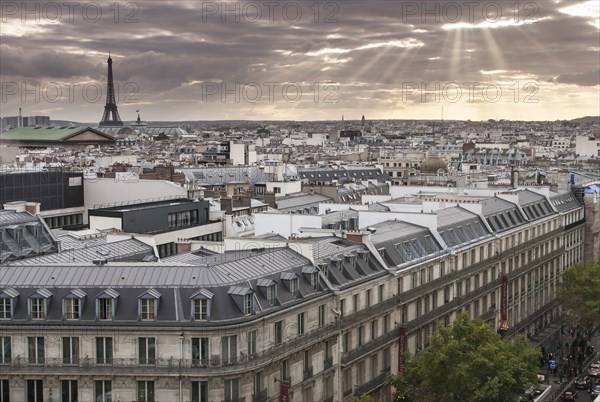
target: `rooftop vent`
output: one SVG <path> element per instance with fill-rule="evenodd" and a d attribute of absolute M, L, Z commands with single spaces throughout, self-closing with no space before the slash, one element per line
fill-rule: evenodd
<path fill-rule="evenodd" d="M 106 265 L 108 261 L 106 260 L 108 259 L 94 259 L 93 262 L 93 264 L 99 266 Z"/>

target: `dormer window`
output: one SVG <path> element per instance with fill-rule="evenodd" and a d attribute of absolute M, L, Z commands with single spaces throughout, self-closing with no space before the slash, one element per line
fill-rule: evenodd
<path fill-rule="evenodd" d="M 316 266 L 310 265 L 311 266 L 306 266 L 302 268 L 302 273 L 307 276 L 306 277 L 311 284 L 313 291 L 318 291 L 319 287 L 319 270 Z"/>
<path fill-rule="evenodd" d="M 210 319 L 210 315 L 213 293 L 205 289 L 200 290 L 191 296 L 191 303 L 192 319 L 195 321 L 205 321 Z"/>
<path fill-rule="evenodd" d="M 267 300 L 270 306 L 272 306 L 275 304 L 276 294 L 276 285 L 274 284 L 267 287 Z"/>
<path fill-rule="evenodd" d="M 20 294 L 14 289 L 11 288 L 3 290 L 0 294 L 0 319 L 4 319 L 4 320 L 13 318 L 14 313 L 14 309 L 16 301 L 16 297 Z"/>
<path fill-rule="evenodd" d="M 154 289 L 150 289 L 139 296 L 139 313 L 140 319 L 148 321 L 155 320 L 157 315 L 159 302 L 161 294 Z"/>
<path fill-rule="evenodd" d="M 97 299 L 97 316 L 99 320 L 113 320 L 115 315 L 116 307 L 116 300 L 119 295 L 115 290 L 111 289 L 106 289 Z"/>
<path fill-rule="evenodd" d="M 296 298 L 298 295 L 299 279 L 297 278 L 295 278 L 290 280 L 290 293 L 293 298 Z"/>
<path fill-rule="evenodd" d="M 99 307 L 98 312 L 98 318 L 101 320 L 112 320 L 114 316 L 114 312 L 113 311 L 114 307 L 113 303 L 113 299 L 107 298 L 102 298 L 98 300 Z"/>
<path fill-rule="evenodd" d="M 31 318 L 35 320 L 43 320 L 45 317 L 45 300 L 42 298 L 33 298 L 31 299 L 30 300 L 30 304 Z"/>
<path fill-rule="evenodd" d="M 52 294 L 46 289 L 39 289 L 30 297 L 29 302 L 29 314 L 32 320 L 43 320 L 47 317 L 48 300 Z"/>
<path fill-rule="evenodd" d="M 232 298 L 240 310 L 245 315 L 249 315 L 254 314 L 255 310 L 254 301 L 254 290 L 249 287 L 233 286 L 229 288 L 228 293 Z"/>
<path fill-rule="evenodd" d="M 314 291 L 317 291 L 319 286 L 319 276 L 318 272 L 315 272 L 311 273 L 311 285 Z"/>
<path fill-rule="evenodd" d="M 75 298 L 69 298 L 64 300 L 64 309 L 65 319 L 70 320 L 78 320 L 80 317 L 80 300 Z"/>
<path fill-rule="evenodd" d="M 249 315 L 253 313 L 254 312 L 253 305 L 253 294 L 251 293 L 247 293 L 249 294 L 244 295 L 244 313 L 245 315 Z"/>
<path fill-rule="evenodd" d="M 86 295 L 86 293 L 79 289 L 75 289 L 63 298 L 63 315 L 64 319 L 69 320 L 79 320 L 81 316 L 83 301 Z"/>
<path fill-rule="evenodd" d="M 262 288 L 265 296 L 269 305 L 270 306 L 274 306 L 277 301 L 277 287 L 276 283 L 273 279 L 267 278 L 261 278 L 257 280 L 256 285 L 260 288 Z"/>
<path fill-rule="evenodd" d="M 285 272 L 281 273 L 281 280 L 285 281 L 289 289 L 292 298 L 296 298 L 300 296 L 299 293 L 299 279 L 297 274 L 293 272 Z"/>

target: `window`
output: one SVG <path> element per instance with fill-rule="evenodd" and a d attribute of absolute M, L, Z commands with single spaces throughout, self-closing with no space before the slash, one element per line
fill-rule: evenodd
<path fill-rule="evenodd" d="M 397 279 L 397 295 L 401 295 L 399 294 L 403 292 L 403 279 L 404 278 L 400 277 L 398 278 Z"/>
<path fill-rule="evenodd" d="M 254 373 L 253 382 L 253 393 L 256 399 L 259 399 L 257 398 L 263 391 L 263 375 L 262 371 L 260 371 Z"/>
<path fill-rule="evenodd" d="M 325 325 L 325 305 L 319 305 L 318 310 L 318 323 L 319 327 L 321 327 Z"/>
<path fill-rule="evenodd" d="M 61 380 L 61 395 L 62 397 L 61 402 L 78 402 L 78 384 L 77 380 Z"/>
<path fill-rule="evenodd" d="M 316 291 L 318 290 L 319 282 L 319 276 L 318 272 L 314 272 L 312 273 L 311 274 L 311 285 L 314 291 Z"/>
<path fill-rule="evenodd" d="M 341 299 L 340 302 L 340 318 L 343 318 L 345 313 L 345 299 Z"/>
<path fill-rule="evenodd" d="M 12 299 L 7 297 L 0 297 L 0 319 L 11 319 L 12 317 Z"/>
<path fill-rule="evenodd" d="M 3 379 L 1 380 L 0 381 L 0 402 L 10 402 L 10 394 L 9 383 L 8 379 Z"/>
<path fill-rule="evenodd" d="M 225 401 L 226 402 L 231 402 L 238 401 L 239 399 L 239 379 L 229 379 L 224 381 Z"/>
<path fill-rule="evenodd" d="M 222 363 L 227 364 L 235 363 L 237 356 L 237 335 L 232 335 L 230 336 L 225 336 L 221 337 L 221 357 Z"/>
<path fill-rule="evenodd" d="M 299 313 L 297 316 L 297 330 L 298 336 L 300 336 L 304 335 L 305 331 L 305 313 L 303 312 L 304 313 Z"/>
<path fill-rule="evenodd" d="M 30 364 L 44 364 L 45 360 L 45 342 L 44 337 L 28 337 L 28 355 Z"/>
<path fill-rule="evenodd" d="M 378 303 L 381 303 L 384 299 L 384 285 L 382 284 L 378 286 Z"/>
<path fill-rule="evenodd" d="M 276 297 L 276 285 L 269 285 L 267 289 L 267 300 L 270 306 L 271 306 L 275 305 Z"/>
<path fill-rule="evenodd" d="M 377 338 L 377 320 L 373 320 L 370 325 L 371 331 L 371 340 Z"/>
<path fill-rule="evenodd" d="M 206 337 L 202 337 L 200 338 L 192 338 L 192 364 L 195 366 L 203 366 L 208 365 L 209 357 L 209 339 Z"/>
<path fill-rule="evenodd" d="M 156 364 L 156 338 L 152 337 L 139 337 L 138 340 L 139 364 L 152 365 Z"/>
<path fill-rule="evenodd" d="M 192 381 L 191 384 L 192 387 L 191 392 L 191 402 L 209 402 L 208 395 L 208 381 Z"/>
<path fill-rule="evenodd" d="M 98 301 L 98 318 L 101 320 L 112 320 L 114 311 L 113 310 L 113 299 L 107 298 L 99 298 Z"/>
<path fill-rule="evenodd" d="M 287 378 L 288 380 L 290 374 L 289 369 L 289 362 L 286 358 L 285 360 L 282 360 L 280 370 L 280 380 L 283 381 L 287 381 Z"/>
<path fill-rule="evenodd" d="M 350 346 L 351 342 L 350 335 L 351 337 L 350 331 L 348 331 L 344 333 L 342 341 L 342 348 L 344 353 L 348 353 L 349 351 Z"/>
<path fill-rule="evenodd" d="M 107 364 L 112 364 L 113 360 L 113 337 L 96 337 L 96 363 L 100 365 Z"/>
<path fill-rule="evenodd" d="M 138 397 L 137 402 L 154 402 L 154 381 L 137 381 L 137 391 Z"/>
<path fill-rule="evenodd" d="M 156 299 L 152 298 L 145 298 L 147 299 L 142 299 L 140 300 L 141 306 L 141 319 L 144 320 L 153 320 L 155 319 L 156 309 Z"/>
<path fill-rule="evenodd" d="M 290 292 L 292 297 L 295 298 L 299 295 L 297 295 L 298 287 L 298 278 L 295 278 L 290 280 Z"/>
<path fill-rule="evenodd" d="M 252 355 L 256 354 L 256 343 L 257 333 L 256 329 L 251 331 L 247 332 L 247 353 L 248 355 Z"/>
<path fill-rule="evenodd" d="M 30 300 L 29 298 L 30 306 L 30 310 L 31 318 L 34 320 L 43 320 L 45 316 L 45 299 L 41 298 L 31 298 Z"/>
<path fill-rule="evenodd" d="M 43 402 L 43 380 L 27 380 L 26 385 L 27 402 Z"/>
<path fill-rule="evenodd" d="M 65 319 L 70 320 L 78 320 L 80 317 L 80 299 L 76 298 L 64 298 L 64 315 Z"/>
<path fill-rule="evenodd" d="M 110 380 L 95 380 L 95 397 L 94 402 L 112 402 L 112 385 Z"/>
<path fill-rule="evenodd" d="M 11 337 L 5 336 L 1 337 L 0 338 L 0 364 L 7 364 L 11 363 L 12 359 L 11 342 Z M 0 402 L 2 402 L 1 399 Z"/>
<path fill-rule="evenodd" d="M 353 295 L 353 310 L 354 312 L 358 312 L 359 308 L 358 298 L 358 294 L 354 294 L 356 295 Z"/>
<path fill-rule="evenodd" d="M 383 350 L 383 369 L 385 370 L 389 370 L 390 366 L 390 348 L 388 347 Z"/>
<path fill-rule="evenodd" d="M 247 293 L 249 294 L 244 295 L 244 313 L 245 315 L 249 315 L 253 313 L 253 294 L 251 293 Z"/>
<path fill-rule="evenodd" d="M 363 327 L 362 325 L 358 327 L 358 346 L 362 346 L 364 342 L 364 325 Z"/>
<path fill-rule="evenodd" d="M 275 345 L 279 345 L 282 343 L 283 339 L 283 321 L 278 321 L 274 323 L 274 337 Z"/>
<path fill-rule="evenodd" d="M 63 364 L 68 365 L 75 365 L 79 363 L 79 337 L 62 337 L 62 346 Z"/>
<path fill-rule="evenodd" d="M 208 320 L 208 300 L 204 299 L 195 299 L 194 301 L 193 299 L 194 313 L 194 320 L 200 321 L 203 320 Z"/>
<path fill-rule="evenodd" d="M 390 316 L 389 314 L 385 314 L 383 318 L 383 330 L 384 334 L 387 334 L 389 330 L 389 326 Z"/>

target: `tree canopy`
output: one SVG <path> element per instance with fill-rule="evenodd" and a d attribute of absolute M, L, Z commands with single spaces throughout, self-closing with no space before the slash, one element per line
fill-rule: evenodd
<path fill-rule="evenodd" d="M 564 308 L 564 314 L 571 325 L 575 325 L 585 329 L 591 335 L 600 329 L 600 262 L 587 261 L 582 263 L 576 264 L 566 270 L 563 274 L 563 280 L 559 292 L 559 298 Z"/>
<path fill-rule="evenodd" d="M 428 348 L 408 360 L 403 378 L 394 377 L 391 381 L 396 389 L 395 399 L 408 402 L 499 402 L 516 401 L 536 380 L 540 352 L 532 347 L 527 339 L 521 335 L 511 338 L 503 338 L 487 323 L 480 319 L 471 320 L 465 312 L 449 326 L 440 325 L 432 337 Z"/>

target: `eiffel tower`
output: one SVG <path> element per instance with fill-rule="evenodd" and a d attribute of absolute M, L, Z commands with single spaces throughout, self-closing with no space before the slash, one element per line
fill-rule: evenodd
<path fill-rule="evenodd" d="M 109 57 L 107 61 L 108 65 L 107 97 L 106 103 L 103 115 L 101 120 L 99 124 L 101 126 L 123 126 L 123 122 L 121 120 L 118 112 L 115 98 L 113 77 L 112 66 L 112 59 L 109 51 Z"/>

